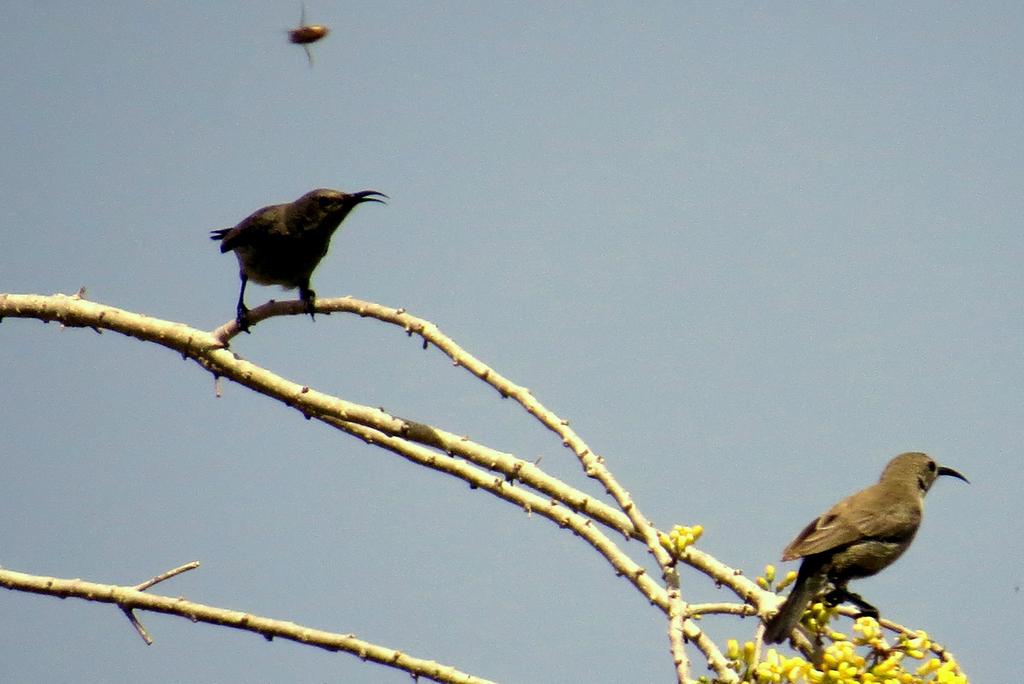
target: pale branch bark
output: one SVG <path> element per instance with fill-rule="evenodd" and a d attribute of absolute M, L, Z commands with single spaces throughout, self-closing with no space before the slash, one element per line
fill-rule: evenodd
<path fill-rule="evenodd" d="M 81 293 L 74 295 L 36 295 L 0 294 L 0 317 L 17 317 L 59 322 L 67 327 L 87 327 L 97 331 L 107 329 L 163 346 L 195 361 L 218 377 L 226 377 L 296 409 L 305 416 L 325 420 L 330 418 L 359 423 L 387 434 L 399 436 L 468 460 L 481 467 L 501 473 L 510 481 L 518 481 L 625 535 L 643 541 L 642 537 L 627 516 L 590 495 L 548 475 L 534 463 L 478 444 L 468 438 L 413 421 L 400 419 L 377 409 L 347 402 L 284 379 L 225 350 L 226 339 L 238 331 L 234 320 L 220 327 L 213 334 L 173 322 L 152 318 L 83 299 Z M 410 334 L 421 334 L 420 327 L 432 331 L 427 339 L 440 348 L 454 352 L 457 346 L 431 324 L 394 309 L 347 297 L 338 299 L 317 299 L 319 312 L 344 311 L 377 318 L 400 326 Z M 739 597 L 758 606 L 774 607 L 775 594 L 763 590 L 740 573 L 690 546 L 679 559 L 733 590 Z M 305 313 L 304 304 L 296 301 L 269 302 L 250 311 L 252 322 L 279 315 L 300 315 Z M 457 365 L 470 366 L 489 378 L 493 372 L 477 360 L 456 356 Z"/>
<path fill-rule="evenodd" d="M 447 354 L 452 360 L 492 386 L 504 397 L 511 397 L 542 424 L 561 438 L 563 446 L 570 448 L 579 460 L 586 475 L 599 481 L 633 523 L 636 533 L 656 560 L 668 589 L 669 611 L 668 633 L 671 653 L 680 683 L 692 681 L 689 675 L 690 666 L 684 639 L 696 642 L 719 677 L 725 681 L 734 681 L 736 676 L 728 667 L 724 657 L 711 640 L 701 638 L 704 634 L 687 616 L 687 606 L 681 595 L 675 559 L 662 547 L 658 531 L 641 512 L 628 492 L 604 465 L 604 458 L 595 453 L 569 425 L 569 421 L 561 418 L 538 401 L 527 388 L 517 385 L 463 349 L 430 322 L 410 315 L 402 310 L 346 298 L 317 302 L 326 311 L 350 311 L 400 325 L 410 334 L 415 333 Z"/>
<path fill-rule="evenodd" d="M 704 574 L 714 580 L 716 585 L 728 587 L 742 600 L 755 607 L 761 615 L 776 608 L 780 598 L 774 593 L 763 589 L 754 582 L 743 575 L 742 571 L 731 567 L 693 546 L 688 546 L 679 556 L 680 561 Z"/>
<path fill-rule="evenodd" d="M 408 438 L 501 472 L 510 480 L 516 479 L 575 509 L 583 511 L 627 535 L 633 531 L 627 518 L 608 506 L 548 475 L 535 465 L 431 426 L 393 417 L 380 410 L 344 401 L 291 382 L 244 360 L 223 347 L 223 342 L 202 331 L 87 301 L 78 296 L 0 295 L 0 317 L 36 317 L 60 322 L 64 325 L 112 330 L 173 349 L 194 360 L 218 376 L 226 377 L 296 408 L 307 416 L 355 434 L 355 428 L 361 425 L 381 435 Z M 616 571 L 628 577 L 654 605 L 665 605 L 664 590 L 646 577 L 645 570 L 626 556 L 605 535 L 579 534 L 611 562 Z M 451 474 L 456 461 L 448 457 L 420 461 L 424 465 Z M 520 506 L 517 490 L 507 486 L 505 498 Z M 277 306 L 262 306 L 254 320 L 265 318 L 267 309 Z M 544 510 L 544 499 L 535 496 L 535 509 Z"/>
<path fill-rule="evenodd" d="M 157 584 L 172 578 L 187 571 L 198 568 L 201 564 L 197 561 L 193 561 L 167 571 L 135 586 L 134 588 L 139 591 L 144 591 Z"/>
<path fill-rule="evenodd" d="M 890 620 L 882 618 L 878 620 L 879 624 L 883 627 L 899 634 L 903 634 L 912 638 L 919 636 L 919 631 L 910 629 L 900 624 Z M 944 646 L 929 639 L 929 646 L 928 650 L 937 656 L 944 662 L 955 661 L 955 658 Z"/>
<path fill-rule="evenodd" d="M 144 316 L 82 299 L 80 295 L 26 295 L 0 294 L 0 316 L 30 318 L 57 322 L 70 327 L 87 327 L 98 331 L 106 329 L 160 345 L 178 352 L 186 359 L 190 358 L 219 378 L 226 377 L 298 410 L 306 417 L 321 420 L 334 419 L 361 424 L 389 435 L 402 437 L 468 460 L 482 467 L 502 473 L 510 481 L 517 480 L 618 531 L 628 537 L 637 537 L 633 525 L 625 515 L 590 495 L 550 476 L 533 463 L 481 445 L 465 437 L 424 424 L 392 416 L 381 410 L 345 401 L 287 380 L 243 359 L 225 348 L 226 339 L 185 325 Z M 299 315 L 304 310 L 293 302 L 274 302 L 251 310 L 251 320 L 256 321 L 287 311 Z M 236 329 L 234 321 L 217 329 Z"/>
<path fill-rule="evenodd" d="M 420 677 L 439 682 L 463 684 L 494 684 L 488 680 L 471 675 L 434 661 L 413 657 L 400 651 L 361 640 L 350 634 L 340 634 L 311 628 L 289 622 L 189 601 L 183 598 L 150 594 L 139 590 L 135 587 L 96 583 L 75 579 L 64 579 L 26 574 L 0 568 L 0 586 L 7 589 L 66 598 L 75 598 L 116 605 L 127 614 L 139 610 L 179 616 L 194 622 L 202 622 L 257 633 L 268 639 L 281 638 L 331 651 L 342 651 L 366 660 L 407 672 L 414 677 Z"/>
<path fill-rule="evenodd" d="M 481 489 L 517 505 L 527 512 L 542 515 L 561 527 L 569 529 L 584 539 L 608 560 L 617 573 L 628 579 L 653 605 L 668 611 L 668 598 L 665 589 L 652 580 L 644 568 L 635 562 L 594 525 L 592 520 L 565 507 L 555 500 L 546 499 L 524 489 L 512 486 L 502 478 L 486 472 L 474 466 L 439 454 L 426 448 L 357 424 L 338 425 L 338 427 L 370 443 L 392 451 L 416 463 L 437 469 L 464 480 L 473 487 Z"/>
<path fill-rule="evenodd" d="M 733 615 L 744 617 L 756 615 L 756 609 L 749 605 L 743 603 L 717 602 L 714 603 L 689 604 L 689 611 L 691 616 L 714 615 Z"/>
<path fill-rule="evenodd" d="M 720 680 L 729 681 L 736 679 L 718 648 L 689 617 L 694 613 L 681 598 L 675 561 L 661 545 L 657 529 L 640 513 L 629 495 L 604 467 L 603 460 L 561 419 L 547 409 L 526 390 L 498 374 L 441 333 L 433 324 L 395 309 L 350 298 L 316 300 L 318 312 L 346 311 L 399 325 L 410 335 L 418 334 L 450 356 L 454 365 L 462 365 L 506 396 L 513 397 L 576 454 L 588 476 L 599 480 L 627 515 L 550 476 L 531 463 L 437 428 L 392 416 L 383 411 L 327 395 L 289 381 L 247 361 L 225 347 L 238 330 L 233 321 L 210 333 L 83 300 L 83 291 L 74 296 L 0 295 L 0 320 L 5 316 L 59 321 L 62 325 L 107 329 L 173 349 L 202 366 L 218 378 L 225 377 L 299 410 L 306 418 L 314 418 L 407 456 L 415 450 L 423 465 L 455 475 L 431 449 L 466 459 L 477 466 L 502 473 L 509 482 L 517 480 L 596 521 L 644 542 L 661 567 L 668 592 L 649 579 L 643 569 L 626 556 L 602 534 L 594 535 L 591 520 L 581 514 L 576 519 L 534 494 L 496 485 L 487 490 L 523 507 L 521 492 L 538 499 L 527 508 L 551 513 L 545 516 L 573 529 L 611 562 L 616 571 L 626 575 L 649 600 L 668 612 L 670 643 L 679 681 L 688 681 L 689 663 L 684 650 L 684 641 L 695 642 Z M 762 613 L 774 607 L 779 600 L 715 559 L 691 548 L 680 559 L 726 586 Z M 252 310 L 253 323 L 274 315 L 306 313 L 301 302 L 272 302 Z"/>
<path fill-rule="evenodd" d="M 461 366 L 496 389 L 504 397 L 511 397 L 533 416 L 561 439 L 563 446 L 570 448 L 579 459 L 587 476 L 598 480 L 632 522 L 640 538 L 644 541 L 664 572 L 673 573 L 674 561 L 661 545 L 656 530 L 640 512 L 629 494 L 604 466 L 604 458 L 595 453 L 569 425 L 569 421 L 561 418 L 538 401 L 527 388 L 517 385 L 478 359 L 442 333 L 433 323 L 406 313 L 404 309 L 397 309 L 347 297 L 338 299 L 317 299 L 317 310 L 325 312 L 352 312 L 401 326 L 409 334 L 418 334 L 428 343 L 433 344 L 450 357 L 455 365 Z"/>

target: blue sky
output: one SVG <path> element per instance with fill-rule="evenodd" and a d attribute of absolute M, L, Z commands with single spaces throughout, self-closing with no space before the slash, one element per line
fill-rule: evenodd
<path fill-rule="evenodd" d="M 314 69 L 283 32 L 299 19 L 296 2 L 200 4 L 5 3 L 0 35 L 0 192 L 5 208 L 0 291 L 47 294 L 85 288 L 94 300 L 211 330 L 233 316 L 238 272 L 206 233 L 319 186 L 385 191 L 390 204 L 362 206 L 348 219 L 312 282 L 321 296 L 354 295 L 423 315 L 574 424 L 658 525 L 702 523 L 704 549 L 754 575 L 810 520 L 839 498 L 874 481 L 888 458 L 904 450 L 926 450 L 973 482 L 940 481 L 930 494 L 925 522 L 909 554 L 885 573 L 854 586 L 888 617 L 927 631 L 954 651 L 974 681 L 1003 681 L 1020 622 L 1024 338 L 1022 204 L 1024 9 L 1019 3 L 391 3 L 306 2 L 308 19 L 333 29 L 314 49 Z M 209 376 L 171 353 L 119 337 L 7 319 L 0 326 L 5 482 L 0 488 L 0 566 L 28 572 L 132 584 L 191 559 L 204 566 L 164 586 L 168 593 L 360 636 L 500 681 L 667 681 L 672 675 L 662 619 L 591 550 L 553 525 L 297 417 L 292 411 L 232 385 L 216 400 Z M 404 681 L 406 676 L 356 660 L 158 616 L 143 618 L 157 643 L 146 649 L 116 609 L 4 592 L 0 634 L 10 681 Z M 272 319 L 233 345 L 240 354 L 289 378 L 513 451 L 586 488 L 574 458 L 511 403 L 394 329 L 354 317 Z M 752 636 L 754 621 L 721 619 L 711 629 L 719 636 Z M 696 598 L 721 595 L 689 576 L 684 587 Z M 282 296 L 277 289 L 253 287 L 249 303 Z"/>

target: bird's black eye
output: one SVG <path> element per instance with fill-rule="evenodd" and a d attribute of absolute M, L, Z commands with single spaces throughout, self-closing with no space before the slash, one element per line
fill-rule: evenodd
<path fill-rule="evenodd" d="M 929 461 L 928 463 L 928 467 L 929 471 L 934 472 L 936 471 L 937 467 L 936 463 L 933 461 Z"/>

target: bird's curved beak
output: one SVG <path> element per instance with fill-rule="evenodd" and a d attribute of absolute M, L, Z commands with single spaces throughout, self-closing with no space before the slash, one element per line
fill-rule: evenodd
<path fill-rule="evenodd" d="M 369 191 L 361 191 L 352 194 L 353 202 L 355 204 L 366 202 L 374 202 L 385 203 L 383 199 L 378 199 L 379 196 L 388 200 L 388 196 L 377 191 L 367 190 Z"/>
<path fill-rule="evenodd" d="M 937 476 L 950 476 L 955 477 L 969 484 L 969 480 L 963 475 L 957 471 L 951 468 L 943 466 L 939 466 L 937 472 Z"/>

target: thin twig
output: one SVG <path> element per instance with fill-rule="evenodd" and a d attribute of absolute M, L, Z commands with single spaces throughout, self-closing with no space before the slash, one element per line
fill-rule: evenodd
<path fill-rule="evenodd" d="M 131 609 L 122 606 L 120 608 L 143 640 L 147 646 L 151 645 L 155 642 L 148 632 Z"/>
<path fill-rule="evenodd" d="M 183 573 L 200 567 L 199 561 L 192 561 L 167 571 L 135 586 L 136 590 L 143 591 L 157 584 Z"/>

